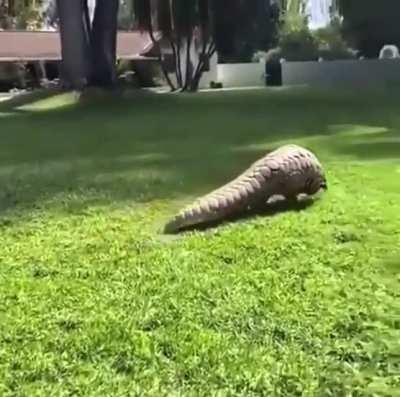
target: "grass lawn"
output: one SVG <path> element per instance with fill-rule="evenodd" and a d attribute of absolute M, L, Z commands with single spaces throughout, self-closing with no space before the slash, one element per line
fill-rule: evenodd
<path fill-rule="evenodd" d="M 146 95 L 124 100 L 77 104 L 69 94 L 20 105 L 3 102 L 0 106 L 0 396 L 245 396 L 400 396 L 400 92 L 333 92 L 298 90 L 247 91 L 188 95 Z M 315 151 L 326 167 L 330 190 L 311 206 L 301 211 L 286 211 L 272 216 L 260 215 L 205 231 L 170 237 L 161 233 L 164 224 L 180 207 L 230 179 L 272 148 L 288 142 L 304 145 Z"/>

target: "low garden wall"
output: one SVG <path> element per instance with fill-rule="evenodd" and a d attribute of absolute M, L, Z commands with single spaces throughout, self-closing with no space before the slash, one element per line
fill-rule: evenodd
<path fill-rule="evenodd" d="M 218 64 L 217 69 L 218 73 L 218 82 L 222 83 L 224 87 L 246 87 L 265 86 L 265 63 L 264 62 L 260 63 L 249 63 L 227 64 Z"/>
<path fill-rule="evenodd" d="M 381 60 L 352 60 L 332 61 L 310 62 L 284 62 L 282 65 L 282 71 L 283 85 L 295 85 L 324 86 L 349 85 L 358 86 L 375 85 L 373 86 L 400 84 L 400 60 Z"/>

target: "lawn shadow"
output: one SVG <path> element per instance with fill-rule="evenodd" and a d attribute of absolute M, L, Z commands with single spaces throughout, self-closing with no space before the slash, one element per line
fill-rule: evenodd
<path fill-rule="evenodd" d="M 0 211 L 16 208 L 28 208 L 60 194 L 68 195 L 75 209 L 91 205 L 93 196 L 100 202 L 149 202 L 153 200 L 192 198 L 210 191 L 234 178 L 256 160 L 282 143 L 297 143 L 308 146 L 324 159 L 335 156 L 350 155 L 361 160 L 399 157 L 398 146 L 391 142 L 376 146 L 376 139 L 388 139 L 372 134 L 348 138 L 339 136 L 333 125 L 344 125 L 385 129 L 397 140 L 400 119 L 396 117 L 399 94 L 390 93 L 389 97 L 366 95 L 361 98 L 354 93 L 330 92 L 311 90 L 279 91 L 258 90 L 245 92 L 203 93 L 192 95 L 164 95 L 149 93 L 137 93 L 128 99 L 121 97 L 104 98 L 100 101 L 85 101 L 72 105 L 32 111 L 29 107 L 18 113 L 1 118 L 0 175 Z M 42 91 L 9 103 L 0 103 L 0 110 L 9 111 L 57 95 L 55 91 Z M 88 199 L 84 197 L 87 191 L 93 192 Z"/>
<path fill-rule="evenodd" d="M 387 139 L 383 138 L 380 140 L 374 140 L 368 141 L 368 138 L 361 141 L 355 142 L 346 146 L 340 148 L 340 152 L 343 154 L 349 154 L 354 156 L 361 160 L 371 160 L 371 158 L 376 160 L 395 159 L 399 160 L 400 156 L 400 135 L 395 138 L 391 139 Z"/>

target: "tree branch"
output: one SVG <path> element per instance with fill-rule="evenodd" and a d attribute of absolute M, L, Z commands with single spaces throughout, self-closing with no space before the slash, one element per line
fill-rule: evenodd
<path fill-rule="evenodd" d="M 207 43 L 204 39 L 202 50 L 199 57 L 197 66 L 190 85 L 190 91 L 196 91 L 198 88 L 199 82 L 203 71 L 204 65 L 204 57 L 206 56 L 207 48 Z"/>
<path fill-rule="evenodd" d="M 178 66 L 178 60 L 177 49 L 171 37 L 169 37 L 169 41 L 172 51 L 174 59 L 175 64 L 174 65 L 178 88 L 182 86 L 182 78 L 180 66 Z M 180 58 L 179 61 L 180 63 Z"/>
<path fill-rule="evenodd" d="M 176 72 L 178 77 L 179 75 L 179 87 L 182 88 L 183 86 L 182 64 L 181 55 L 181 48 L 182 50 L 181 43 L 181 37 L 179 31 L 177 34 L 177 55 Z"/>
<path fill-rule="evenodd" d="M 147 30 L 153 43 L 153 44 L 157 50 L 158 58 L 164 77 L 166 80 L 172 91 L 173 91 L 177 90 L 171 79 L 165 66 L 163 58 L 161 46 L 159 41 L 155 38 L 151 21 L 151 19 Z"/>
<path fill-rule="evenodd" d="M 203 47 L 201 55 L 197 66 L 196 71 L 193 77 L 192 82 L 189 90 L 193 92 L 198 90 L 199 85 L 202 75 L 204 71 L 205 61 L 205 57 L 209 58 L 208 59 L 212 57 L 216 51 L 216 46 L 214 42 L 211 42 L 208 49 L 207 48 L 207 42 L 203 43 Z"/>

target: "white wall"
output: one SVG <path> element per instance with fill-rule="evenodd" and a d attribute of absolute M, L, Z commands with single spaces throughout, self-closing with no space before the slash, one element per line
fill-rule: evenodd
<path fill-rule="evenodd" d="M 283 85 L 300 85 L 319 86 L 350 85 L 354 86 L 399 84 L 400 82 L 400 60 L 351 60 L 333 61 L 311 62 L 284 62 L 282 65 L 282 71 Z"/>
<path fill-rule="evenodd" d="M 216 52 L 210 59 L 210 71 L 208 72 L 204 72 L 200 81 L 199 88 L 210 88 L 210 84 L 213 80 L 215 83 L 218 79 L 218 69 L 217 71 L 218 63 L 218 56 Z"/>
<path fill-rule="evenodd" d="M 259 63 L 228 64 L 218 64 L 217 68 L 218 72 L 218 82 L 222 83 L 224 87 L 242 87 L 265 86 L 265 65 L 264 61 Z"/>

